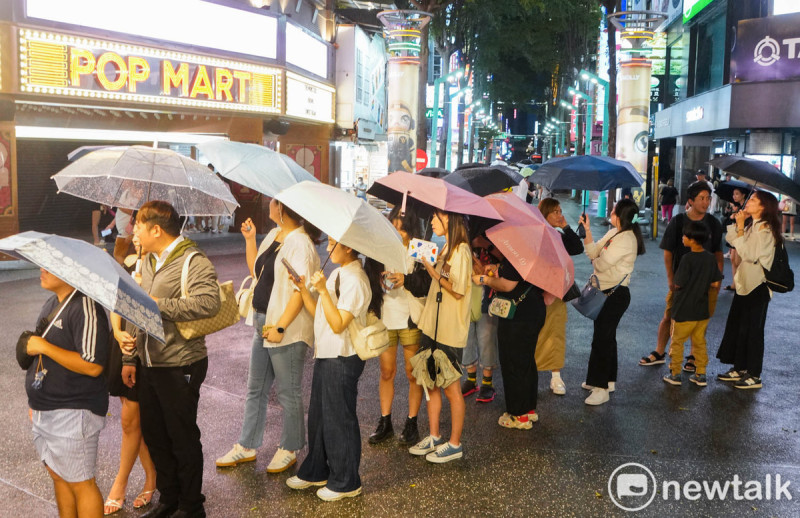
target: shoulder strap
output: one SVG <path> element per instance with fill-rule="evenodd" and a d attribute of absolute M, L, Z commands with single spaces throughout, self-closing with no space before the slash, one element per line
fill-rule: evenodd
<path fill-rule="evenodd" d="M 340 296 L 340 273 L 337 273 L 337 276 L 335 280 L 335 293 L 337 297 L 337 300 Z"/>
<path fill-rule="evenodd" d="M 189 269 L 190 261 L 194 256 L 200 253 L 197 251 L 191 251 L 188 255 L 184 261 L 182 268 L 181 279 L 181 297 L 184 298 L 188 297 L 187 289 L 186 285 L 187 285 Z"/>
<path fill-rule="evenodd" d="M 41 321 L 38 327 L 44 329 L 41 335 L 43 337 L 45 336 L 52 326 L 52 324 L 60 315 L 78 291 L 76 288 L 70 295 L 65 298 L 63 302 L 62 302 L 54 308 L 46 318 Z"/>

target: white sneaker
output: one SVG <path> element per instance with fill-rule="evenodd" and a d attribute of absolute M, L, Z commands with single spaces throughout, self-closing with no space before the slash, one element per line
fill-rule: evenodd
<path fill-rule="evenodd" d="M 550 384 L 550 388 L 553 393 L 557 395 L 566 395 L 566 388 L 565 384 L 561 378 L 552 378 Z"/>
<path fill-rule="evenodd" d="M 360 495 L 362 492 L 362 488 L 360 487 L 355 490 L 348 492 L 337 492 L 330 489 L 326 487 L 321 487 L 316 493 L 319 498 L 324 501 L 336 501 L 345 498 L 354 497 Z"/>
<path fill-rule="evenodd" d="M 255 461 L 256 459 L 256 450 L 243 447 L 237 443 L 233 447 L 232 449 L 223 456 L 216 460 L 216 467 L 231 467 L 241 463 Z"/>
<path fill-rule="evenodd" d="M 286 480 L 286 485 L 292 489 L 300 490 L 308 488 L 314 486 L 323 486 L 327 484 L 327 480 L 323 481 L 316 482 L 312 482 L 303 480 L 296 476 L 293 476 Z"/>
<path fill-rule="evenodd" d="M 585 400 L 585 404 L 594 406 L 601 405 L 609 401 L 608 390 L 600 388 L 594 387 L 591 393 Z"/>
<path fill-rule="evenodd" d="M 610 393 L 615 391 L 615 382 L 608 382 L 608 392 Z M 582 388 L 586 390 L 592 390 L 596 387 L 594 387 L 583 382 L 581 385 Z"/>
<path fill-rule="evenodd" d="M 267 473 L 278 473 L 284 471 L 294 464 L 296 463 L 296 456 L 295 452 L 286 450 L 279 448 L 276 452 L 266 469 Z"/>

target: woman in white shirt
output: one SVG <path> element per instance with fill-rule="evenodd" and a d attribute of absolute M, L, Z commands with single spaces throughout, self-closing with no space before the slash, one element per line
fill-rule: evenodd
<path fill-rule="evenodd" d="M 357 403 L 357 383 L 366 363 L 357 356 L 347 328 L 354 319 L 366 326 L 367 312 L 371 311 L 380 319 L 382 302 L 379 270 L 372 278 L 364 271 L 355 250 L 340 244 L 328 237 L 328 248 L 331 262 L 341 265 L 326 278 L 321 270 L 311 276 L 311 284 L 319 296 L 316 301 L 302 279 L 297 285 L 302 295 L 304 306 L 314 316 L 315 346 L 315 361 L 308 416 L 308 433 L 309 453 L 296 474 L 285 482 L 291 489 L 303 489 L 314 486 L 323 486 L 316 493 L 324 501 L 333 501 L 362 494 L 361 481 L 359 474 L 361 451 L 361 435 L 356 411 Z"/>
<path fill-rule="evenodd" d="M 617 350 L 616 331 L 619 323 L 630 303 L 630 292 L 628 287 L 636 258 L 645 252 L 644 243 L 639 225 L 633 222 L 639 210 L 635 202 L 629 199 L 623 199 L 617 203 L 610 218 L 612 227 L 596 244 L 593 240 L 588 215 L 582 215 L 580 222 L 587 233 L 584 240 L 585 252 L 592 262 L 594 274 L 598 280 L 600 289 L 609 296 L 594 323 L 594 330 L 586 381 L 582 384 L 583 388 L 591 390 L 591 394 L 586 398 L 585 403 L 589 405 L 600 405 L 609 401 L 609 392 L 614 391 L 617 374 Z"/>
<path fill-rule="evenodd" d="M 255 224 L 249 218 L 242 224 L 241 231 L 246 243 L 246 259 L 250 273 L 255 279 L 252 305 L 247 321 L 255 327 L 250 360 L 244 416 L 239 440 L 228 453 L 216 460 L 217 467 L 227 467 L 256 460 L 256 449 L 262 445 L 266 422 L 269 394 L 274 381 L 277 398 L 283 410 L 283 426 L 278 448 L 267 468 L 268 473 L 282 472 L 296 462 L 296 452 L 305 446 L 305 435 L 301 385 L 306 351 L 313 342 L 313 316 L 304 309 L 301 295 L 288 278 L 286 267 L 281 263 L 284 258 L 299 274 L 310 278 L 311 274 L 319 269 L 320 262 L 314 243 L 320 234 L 319 230 L 302 220 L 297 214 L 274 199 L 270 202 L 270 219 L 278 225 L 271 230 L 257 249 Z"/>
<path fill-rule="evenodd" d="M 764 269 L 771 269 L 777 244 L 783 244 L 777 198 L 765 191 L 755 191 L 746 203 L 745 207 L 734 215 L 735 223 L 728 226 L 726 239 L 737 252 L 739 264 L 734 277 L 735 293 L 730 309 L 722 341 L 717 356 L 722 363 L 734 365 L 729 371 L 717 376 L 720 381 L 734 381 L 736 388 L 749 389 L 762 388 L 761 375 L 764 351 L 764 333 L 767 311 L 772 293 L 767 284 Z"/>
<path fill-rule="evenodd" d="M 384 272 L 383 280 L 384 286 L 382 320 L 388 330 L 391 346 L 380 355 L 380 368 L 379 391 L 381 414 L 376 430 L 368 439 L 369 444 L 378 444 L 387 440 L 393 436 L 393 429 L 391 415 L 394 392 L 394 383 L 397 370 L 397 343 L 402 346 L 406 376 L 409 382 L 408 413 L 403 430 L 398 439 L 400 445 L 411 446 L 419 441 L 417 418 L 423 395 L 422 387 L 414 380 L 410 359 L 418 352 L 421 333 L 416 325 L 424 304 L 424 299 L 417 299 L 405 286 L 406 277 L 423 276 L 430 280 L 428 273 L 418 269 L 407 276 L 400 273 Z M 410 240 L 421 236 L 420 219 L 413 211 L 407 210 L 404 215 L 400 215 L 401 207 L 395 206 L 388 218 L 402 236 L 404 246 L 408 247 Z M 413 258 L 406 256 L 408 271 L 414 270 L 415 262 Z"/>
<path fill-rule="evenodd" d="M 462 354 L 467 341 L 470 319 L 469 315 L 472 284 L 473 261 L 465 219 L 464 215 L 436 210 L 431 222 L 433 232 L 439 236 L 446 236 L 446 242 L 434 266 L 423 259 L 426 270 L 432 279 L 425 305 L 418 325 L 422 333 L 419 350 L 438 349 L 444 352 L 456 370 L 461 373 Z M 465 405 L 458 378 L 447 386 L 429 393 L 428 411 L 430 434 L 408 450 L 413 455 L 425 455 L 427 460 L 434 463 L 442 463 L 461 458 L 464 452 L 460 441 L 464 421 Z M 451 408 L 451 432 L 449 441 L 445 441 L 439 434 L 439 420 L 442 403 L 442 390 L 447 397 Z"/>

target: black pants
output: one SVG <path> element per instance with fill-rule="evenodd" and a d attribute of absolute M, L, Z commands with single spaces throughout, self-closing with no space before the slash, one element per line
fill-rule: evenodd
<path fill-rule="evenodd" d="M 204 496 L 202 492 L 203 455 L 197 419 L 200 387 L 205 379 L 209 360 L 205 358 L 190 365 L 182 367 L 141 367 L 138 371 L 138 377 L 141 427 L 144 439 L 155 465 L 157 476 L 156 482 L 160 495 L 160 503 L 170 506 L 177 506 L 191 516 L 204 516 Z"/>
<path fill-rule="evenodd" d="M 531 290 L 524 301 L 524 313 L 522 304 L 518 309 L 514 319 L 498 319 L 498 347 L 507 412 L 514 416 L 520 416 L 536 409 L 538 394 L 538 372 L 535 360 L 535 351 L 539 333 L 544 325 L 546 310 L 542 295 L 538 290 Z"/>
<path fill-rule="evenodd" d="M 768 288 L 766 284 L 762 284 L 745 296 L 735 294 L 730 308 L 722 341 L 717 356 L 722 363 L 733 364 L 733 368 L 738 371 L 745 370 L 752 376 L 760 377 L 762 371 L 764 351 L 764 334 L 767 312 L 770 299 Z"/>
<path fill-rule="evenodd" d="M 308 415 L 308 437 L 309 453 L 296 474 L 300 479 L 311 482 L 327 481 L 326 487 L 337 492 L 351 492 L 361 487 L 359 472 L 361 453 L 361 435 L 356 411 L 357 401 L 357 383 L 366 363 L 356 355 L 346 357 L 322 358 L 315 361 Z"/>
<path fill-rule="evenodd" d="M 630 292 L 628 287 L 619 286 L 607 299 L 594 324 L 594 331 L 586 380 L 587 384 L 595 387 L 608 388 L 608 382 L 616 382 L 617 376 L 617 348 L 616 333 L 619 322 L 630 304 Z"/>

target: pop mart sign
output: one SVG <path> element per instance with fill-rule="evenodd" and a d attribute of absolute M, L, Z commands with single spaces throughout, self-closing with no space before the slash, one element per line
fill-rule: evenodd
<path fill-rule="evenodd" d="M 686 23 L 700 12 L 706 7 L 714 1 L 712 0 L 684 0 L 683 5 L 683 23 Z"/>
<path fill-rule="evenodd" d="M 275 68 L 229 60 L 65 35 L 21 29 L 19 37 L 20 90 L 25 93 L 45 95 L 89 98 L 149 105 L 173 106 L 261 113 L 280 113 L 282 70 Z"/>

